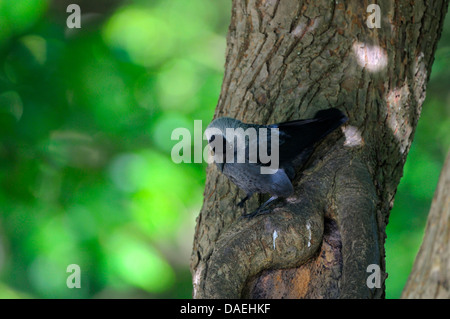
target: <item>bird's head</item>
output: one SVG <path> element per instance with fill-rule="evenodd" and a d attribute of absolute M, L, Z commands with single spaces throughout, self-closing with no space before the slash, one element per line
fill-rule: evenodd
<path fill-rule="evenodd" d="M 225 117 L 221 117 L 214 120 L 210 123 L 205 131 L 205 135 L 214 157 L 214 161 L 220 170 L 223 171 L 223 166 L 226 160 L 226 156 L 227 152 L 232 152 L 232 143 L 227 138 L 227 129 L 234 129 L 240 126 L 241 121 L 231 118 Z M 233 140 L 234 136 L 228 138 Z"/>

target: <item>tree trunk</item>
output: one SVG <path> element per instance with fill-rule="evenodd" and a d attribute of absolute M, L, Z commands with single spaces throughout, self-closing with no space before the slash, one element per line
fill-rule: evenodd
<path fill-rule="evenodd" d="M 396 190 L 420 114 L 434 55 L 449 0 L 431 1 L 377 1 L 381 11 L 381 28 L 369 28 L 366 22 L 368 1 L 244 0 L 233 0 L 231 22 L 227 39 L 225 75 L 215 117 L 228 116 L 252 123 L 265 124 L 311 117 L 320 109 L 338 107 L 348 115 L 349 121 L 341 130 L 332 134 L 316 148 L 303 173 L 294 180 L 295 195 L 272 206 L 272 213 L 248 220 L 239 218 L 242 212 L 235 204 L 244 194 L 212 165 L 208 167 L 203 206 L 198 218 L 191 261 L 195 298 L 384 298 L 385 264 L 385 230 Z M 255 209 L 266 197 L 256 194 L 247 204 L 247 211 Z M 368 275 L 379 266 L 379 286 L 368 285 Z"/>
<path fill-rule="evenodd" d="M 450 193 L 450 152 L 443 167 L 441 174 L 429 214 L 423 243 L 416 258 L 414 266 L 407 283 L 402 294 L 402 298 L 431 298 L 450 299 Z"/>

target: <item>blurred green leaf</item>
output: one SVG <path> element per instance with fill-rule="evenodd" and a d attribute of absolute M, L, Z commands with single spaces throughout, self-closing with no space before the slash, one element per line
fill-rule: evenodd
<path fill-rule="evenodd" d="M 119 10 L 113 15 L 105 26 L 103 31 L 103 35 L 105 42 L 120 53 L 125 54 L 133 62 L 145 66 L 154 66 L 170 57 L 176 40 L 176 31 L 168 25 L 164 18 L 154 13 L 152 9 L 144 6 L 134 5 L 130 5 Z"/>
<path fill-rule="evenodd" d="M 114 275 L 118 276 L 126 282 L 150 292 L 161 292 L 170 288 L 174 281 L 174 274 L 169 264 L 164 260 L 160 254 L 147 243 L 141 241 L 126 233 L 116 233 L 111 236 L 106 243 L 106 247 L 108 251 L 108 264 L 112 273 L 110 278 L 112 286 L 114 283 Z"/>
<path fill-rule="evenodd" d="M 12 1 L 4 0 L 0 0 L 0 47 L 8 38 L 26 30 L 35 24 L 40 19 L 47 9 L 48 4 L 48 0 L 16 0 Z"/>

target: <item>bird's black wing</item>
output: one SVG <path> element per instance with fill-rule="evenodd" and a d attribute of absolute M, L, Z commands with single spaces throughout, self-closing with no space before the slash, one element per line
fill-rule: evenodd
<path fill-rule="evenodd" d="M 298 120 L 275 124 L 268 126 L 271 127 L 278 128 L 280 132 L 280 154 L 280 163 L 289 163 L 291 162 L 304 151 L 310 149 L 317 143 L 348 120 L 348 118 L 339 110 L 335 108 L 331 108 L 317 112 L 314 118 L 303 120 Z"/>

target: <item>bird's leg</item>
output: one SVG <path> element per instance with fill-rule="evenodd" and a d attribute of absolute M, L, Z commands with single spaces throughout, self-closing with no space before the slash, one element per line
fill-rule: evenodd
<path fill-rule="evenodd" d="M 236 205 L 241 208 L 244 207 L 245 202 L 252 196 L 252 193 L 247 193 L 245 197 Z"/>
<path fill-rule="evenodd" d="M 242 215 L 242 217 L 248 218 L 252 218 L 254 217 L 265 213 L 263 209 L 267 206 L 272 202 L 278 198 L 277 196 L 273 196 L 270 198 L 257 209 L 253 212 L 249 214 Z"/>

